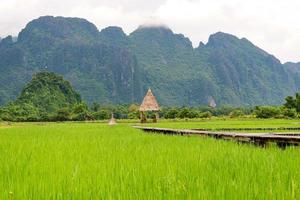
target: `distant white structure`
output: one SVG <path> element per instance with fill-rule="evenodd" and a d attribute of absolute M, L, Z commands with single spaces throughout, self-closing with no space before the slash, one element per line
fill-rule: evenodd
<path fill-rule="evenodd" d="M 217 105 L 214 99 L 214 98 L 211 97 L 210 102 L 209 100 L 209 105 L 211 108 L 215 108 Z"/>
<path fill-rule="evenodd" d="M 108 124 L 111 125 L 116 125 L 117 123 L 116 122 L 116 118 L 115 120 L 114 116 L 112 112 L 111 118 L 112 119 L 110 119 Z"/>

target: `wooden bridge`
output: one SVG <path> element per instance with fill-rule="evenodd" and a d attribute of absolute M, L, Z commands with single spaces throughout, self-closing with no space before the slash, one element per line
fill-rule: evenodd
<path fill-rule="evenodd" d="M 212 137 L 217 139 L 234 140 L 238 142 L 247 143 L 251 143 L 263 147 L 267 146 L 267 144 L 272 143 L 276 143 L 278 147 L 285 149 L 288 146 L 300 146 L 300 133 L 282 133 L 278 134 L 272 133 L 248 133 L 226 132 L 204 131 L 200 130 L 182 129 L 157 128 L 153 127 L 134 126 L 134 128 L 140 129 L 146 132 L 154 132 L 158 133 L 174 135 L 174 134 L 181 135 L 195 135 Z"/>

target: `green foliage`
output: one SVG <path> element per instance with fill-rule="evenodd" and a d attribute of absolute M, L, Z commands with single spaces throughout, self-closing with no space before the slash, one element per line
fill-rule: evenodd
<path fill-rule="evenodd" d="M 100 108 L 100 104 L 95 102 L 92 104 L 92 105 L 90 110 L 94 112 L 97 112 Z"/>
<path fill-rule="evenodd" d="M 165 111 L 164 117 L 167 119 L 175 119 L 178 115 L 178 109 L 174 108 L 169 108 L 171 109 L 167 109 L 167 111 Z"/>
<path fill-rule="evenodd" d="M 238 109 L 231 111 L 229 115 L 232 119 L 233 118 L 244 116 L 244 114 L 242 110 Z"/>
<path fill-rule="evenodd" d="M 257 118 L 279 118 L 281 113 L 281 112 L 279 107 L 271 106 L 259 106 L 255 107 L 255 109 L 254 113 L 255 113 Z"/>
<path fill-rule="evenodd" d="M 83 102 L 75 104 L 72 110 L 72 120 L 76 121 L 80 121 L 91 120 L 93 119 L 93 117 L 90 113 L 88 109 L 88 106 L 84 103 Z"/>
<path fill-rule="evenodd" d="M 296 109 L 297 113 L 300 113 L 300 93 L 296 93 L 295 96 L 295 98 L 291 96 L 286 97 L 285 100 L 286 101 L 284 105 L 286 108 L 291 109 Z"/>
<path fill-rule="evenodd" d="M 67 121 L 71 120 L 71 113 L 69 109 L 70 108 L 62 108 L 58 110 L 57 109 L 57 113 L 55 118 L 54 121 Z"/>
<path fill-rule="evenodd" d="M 295 118 L 299 115 L 298 114 L 295 108 L 282 108 L 281 113 L 282 111 L 283 116 L 289 118 Z"/>
<path fill-rule="evenodd" d="M 108 119 L 110 118 L 110 114 L 111 114 L 108 110 L 102 109 L 101 110 L 97 110 L 99 111 L 93 113 L 92 115 L 94 119 L 99 120 L 103 120 Z"/>
<path fill-rule="evenodd" d="M 93 102 L 97 102 L 102 105 L 113 104 L 130 104 L 134 102 L 141 102 L 142 97 L 149 86 L 153 88 L 160 104 L 166 106 L 192 106 L 207 105 L 209 100 L 212 96 L 219 105 L 247 106 L 271 104 L 279 104 L 283 98 L 299 89 L 300 77 L 294 72 L 295 68 L 288 65 L 283 66 L 276 58 L 260 49 L 247 40 L 238 38 L 221 32 L 211 35 L 207 44 L 202 44 L 197 48 L 193 48 L 191 41 L 181 34 L 175 34 L 167 27 L 140 27 L 128 36 L 119 27 L 108 27 L 99 32 L 95 25 L 83 19 L 46 16 L 32 21 L 21 31 L 16 42 L 10 36 L 0 41 L 0 105 L 4 105 L 16 98 L 24 86 L 36 72 L 47 69 L 63 76 L 68 79 L 89 105 Z M 56 110 L 51 104 L 52 100 L 49 96 L 46 110 Z"/>
<path fill-rule="evenodd" d="M 128 115 L 128 119 L 139 119 L 140 115 L 138 111 L 133 111 L 135 112 L 129 112 Z"/>
<path fill-rule="evenodd" d="M 1 117 L 9 121 L 46 121 L 57 120 L 59 121 L 70 120 L 70 115 L 69 110 L 77 103 L 81 102 L 80 95 L 76 92 L 73 89 L 69 82 L 64 80 L 62 77 L 50 72 L 41 72 L 36 74 L 30 82 L 25 86 L 17 100 L 11 103 L 4 107 L 1 115 L 5 115 Z"/>
<path fill-rule="evenodd" d="M 292 108 L 296 108 L 296 100 L 293 98 L 295 97 L 289 96 L 285 98 L 285 102 L 286 101 L 284 105 L 285 107 L 291 109 Z"/>
<path fill-rule="evenodd" d="M 189 109 L 184 107 L 185 108 L 180 109 L 180 110 L 177 115 L 177 117 L 182 119 L 183 118 L 188 118 L 190 110 Z"/>
<path fill-rule="evenodd" d="M 199 114 L 199 118 L 211 118 L 212 117 L 212 113 L 209 111 L 205 111 L 207 112 L 203 112 Z"/>
<path fill-rule="evenodd" d="M 140 116 L 139 111 L 139 105 L 135 104 L 131 104 L 128 109 L 128 118 L 131 119 L 138 119 L 140 117 L 139 114 Z"/>

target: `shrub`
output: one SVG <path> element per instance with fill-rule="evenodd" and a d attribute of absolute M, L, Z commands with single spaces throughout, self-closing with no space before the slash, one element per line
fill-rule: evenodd
<path fill-rule="evenodd" d="M 93 114 L 93 118 L 99 120 L 109 119 L 110 117 L 110 112 L 107 110 L 103 110 L 103 109 L 97 112 L 94 112 Z"/>
<path fill-rule="evenodd" d="M 244 116 L 244 114 L 242 110 L 238 109 L 231 111 L 229 115 L 230 118 L 235 118 L 239 117 Z"/>
<path fill-rule="evenodd" d="M 58 121 L 67 121 L 71 119 L 71 113 L 69 109 L 67 108 L 63 108 L 58 110 L 56 115 L 53 120 Z"/>
<path fill-rule="evenodd" d="M 178 112 L 177 117 L 183 119 L 183 118 L 187 118 L 189 113 L 189 109 L 187 108 L 183 108 Z"/>
<path fill-rule="evenodd" d="M 254 111 L 255 114 L 257 118 L 276 118 L 280 117 L 280 115 L 281 113 L 279 108 L 278 107 L 268 106 L 259 106 L 261 107 L 256 107 Z"/>
<path fill-rule="evenodd" d="M 297 116 L 297 112 L 295 108 L 290 109 L 288 108 L 282 108 L 282 111 L 281 111 L 284 117 L 292 118 L 296 118 Z"/>
<path fill-rule="evenodd" d="M 170 108 L 172 109 L 168 109 L 165 114 L 164 117 L 167 119 L 175 119 L 178 114 L 178 110 L 174 108 Z"/>
<path fill-rule="evenodd" d="M 208 111 L 204 112 L 203 112 L 198 115 L 199 118 L 211 118 L 212 117 L 212 113 Z"/>
<path fill-rule="evenodd" d="M 131 119 L 139 119 L 139 111 L 132 111 L 134 112 L 129 112 L 128 114 L 128 118 Z"/>
<path fill-rule="evenodd" d="M 89 113 L 87 105 L 84 103 L 77 103 L 73 108 L 73 113 L 72 120 L 79 121 L 92 120 L 94 119 L 93 116 Z"/>
<path fill-rule="evenodd" d="M 187 113 L 187 117 L 190 118 L 195 118 L 199 117 L 199 116 L 198 112 L 194 110 L 191 110 Z"/>

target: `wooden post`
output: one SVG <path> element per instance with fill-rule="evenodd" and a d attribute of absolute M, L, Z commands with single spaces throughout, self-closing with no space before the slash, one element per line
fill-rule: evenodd
<path fill-rule="evenodd" d="M 145 114 L 142 110 L 140 113 L 140 117 L 141 123 L 146 123 L 147 121 L 147 119 Z"/>
<path fill-rule="evenodd" d="M 155 115 L 153 119 L 153 123 L 157 123 L 158 119 L 159 119 L 159 115 L 158 112 L 155 112 Z"/>

